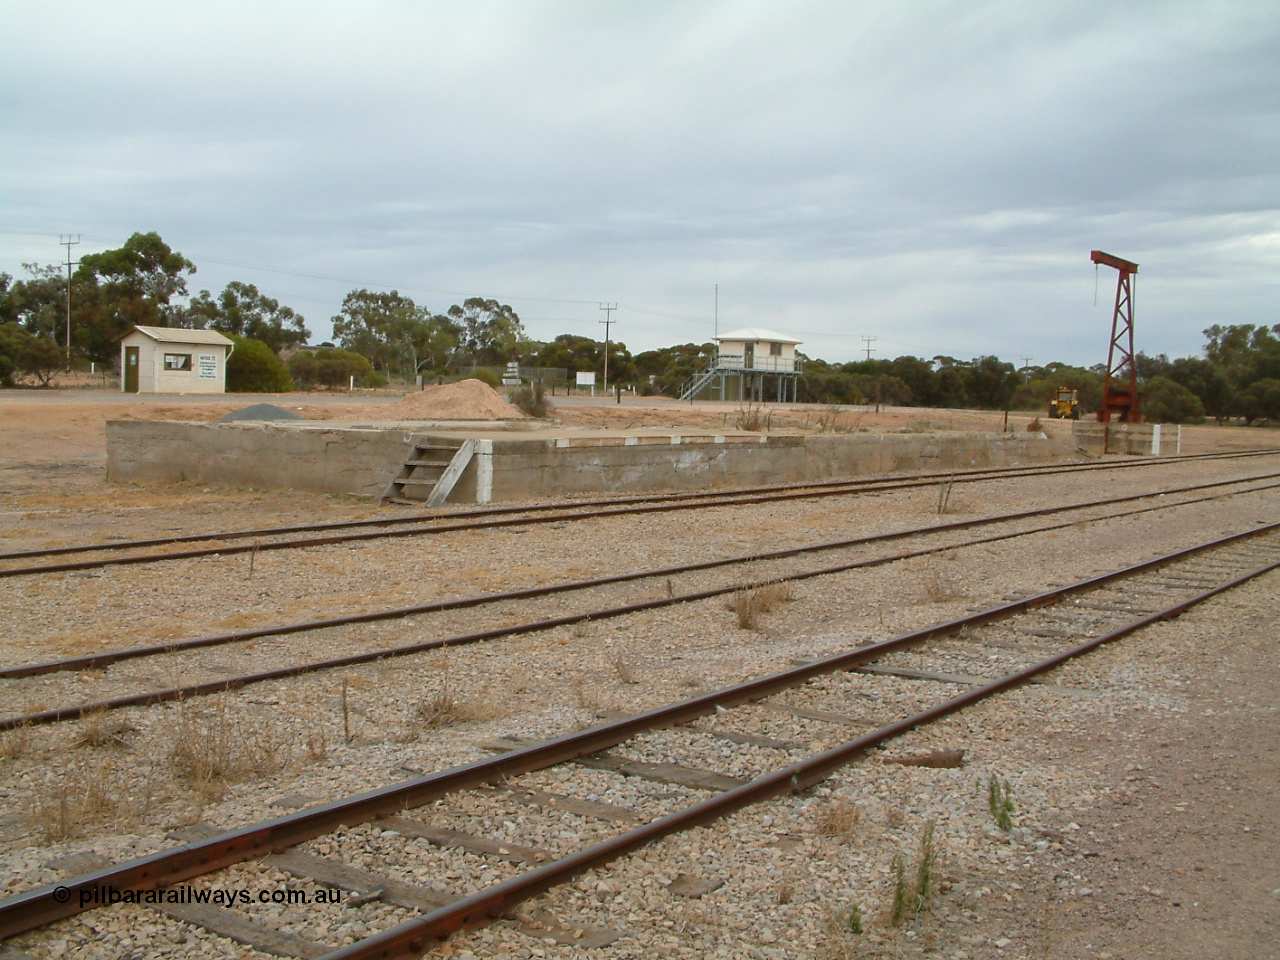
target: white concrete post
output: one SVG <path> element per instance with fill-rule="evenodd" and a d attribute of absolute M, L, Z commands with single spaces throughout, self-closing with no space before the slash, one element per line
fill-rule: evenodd
<path fill-rule="evenodd" d="M 1152 438 L 1151 455 L 1156 456 L 1160 455 L 1161 424 L 1154 424 L 1152 427 Z"/>
<path fill-rule="evenodd" d="M 476 441 L 475 454 L 477 470 L 477 484 L 476 503 L 481 504 L 492 502 L 493 486 L 493 441 L 489 439 L 480 439 Z"/>

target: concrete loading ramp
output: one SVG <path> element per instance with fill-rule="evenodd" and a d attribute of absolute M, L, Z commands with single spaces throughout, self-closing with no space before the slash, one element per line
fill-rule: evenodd
<path fill-rule="evenodd" d="M 213 422 L 117 420 L 106 423 L 108 479 L 116 482 L 197 480 L 205 483 L 381 497 L 418 442 L 475 440 L 474 454 L 447 498 L 451 504 L 554 498 L 573 494 L 640 493 L 664 490 L 690 491 L 918 470 L 946 470 L 1046 462 L 1060 457 L 1063 451 L 1041 434 L 766 435 L 738 433 L 579 431 L 499 424 L 335 422 Z"/>

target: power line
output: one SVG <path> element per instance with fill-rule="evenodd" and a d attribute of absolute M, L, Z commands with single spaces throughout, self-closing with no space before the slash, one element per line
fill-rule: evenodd
<path fill-rule="evenodd" d="M 195 260 L 269 273 L 369 287 L 470 298 L 475 295 L 475 291 L 450 290 L 417 285 L 296 270 L 212 256 L 190 251 L 186 255 Z M 515 301 L 589 306 L 599 301 L 532 296 L 499 292 L 490 298 L 502 301 Z M 687 323 L 706 325 L 705 316 L 697 317 L 673 314 L 628 303 L 628 309 L 634 313 Z M 56 235 L 35 231 L 0 230 L 0 235 L 52 237 Z M 83 234 L 84 239 L 110 244 L 117 242 L 109 238 Z M 310 298 L 316 302 L 330 302 L 319 298 Z M 295 295 L 294 299 L 306 299 Z M 13 260 L 18 264 L 25 261 Z"/>
<path fill-rule="evenodd" d="M 189 251 L 186 256 L 211 263 L 309 279 L 314 279 L 353 284 L 366 287 L 376 287 L 463 297 L 474 297 L 474 292 L 439 289 L 424 286 L 399 284 L 384 281 L 302 271 L 217 257 Z M 581 305 L 590 305 L 599 301 L 500 294 L 491 299 Z M 0 234 L 20 236 L 54 236 L 51 234 L 22 231 L 0 230 Z M 84 235 L 88 239 L 106 243 L 116 242 L 108 238 Z"/>

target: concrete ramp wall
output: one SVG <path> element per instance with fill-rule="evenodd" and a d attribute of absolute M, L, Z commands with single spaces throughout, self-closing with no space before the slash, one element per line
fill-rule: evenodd
<path fill-rule="evenodd" d="M 1060 454 L 1042 433 L 988 435 L 960 434 L 787 436 L 631 436 L 536 438 L 478 438 L 475 455 L 450 496 L 450 503 L 480 503 L 605 493 L 640 493 L 666 490 L 689 491 L 816 480 L 899 471 L 960 469 L 1046 462 Z M 290 489 L 377 497 L 401 467 L 412 442 L 432 434 L 390 427 L 256 422 L 109 421 L 107 427 L 109 480 L 177 481 L 183 478 L 224 485 Z"/>
<path fill-rule="evenodd" d="M 254 421 L 200 423 L 180 421 L 115 420 L 106 422 L 108 479 L 116 482 L 193 480 L 220 485 L 304 490 L 309 492 L 379 496 L 402 465 L 414 433 L 400 430 Z"/>
<path fill-rule="evenodd" d="M 1181 454 L 1181 425 L 1149 424 L 1132 424 L 1115 422 L 1101 423 L 1094 421 L 1075 421 L 1072 426 L 1072 434 L 1077 446 L 1093 454 L 1168 455 Z"/>

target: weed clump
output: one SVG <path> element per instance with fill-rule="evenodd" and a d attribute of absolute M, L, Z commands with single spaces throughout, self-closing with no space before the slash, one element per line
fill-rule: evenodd
<path fill-rule="evenodd" d="M 751 400 L 745 400 L 740 405 L 735 421 L 735 426 L 741 430 L 751 432 L 770 431 L 773 410 L 766 410 L 764 404 Z"/>
<path fill-rule="evenodd" d="M 896 854 L 892 862 L 893 894 L 888 913 L 889 925 L 895 927 L 900 926 L 904 921 L 928 911 L 936 888 L 936 877 L 940 855 L 936 837 L 936 821 L 931 820 L 926 823 L 917 846 L 914 862 L 909 870 L 905 856 L 900 853 Z"/>
<path fill-rule="evenodd" d="M 1015 811 L 1012 789 L 1008 781 L 993 773 L 988 779 L 988 807 L 998 827 L 1005 832 L 1010 831 L 1012 826 L 1012 815 Z"/>
<path fill-rule="evenodd" d="M 956 479 L 955 474 L 941 482 L 939 486 L 939 494 L 937 508 L 937 514 L 942 515 L 948 513 L 952 509 L 951 504 L 951 498 Z"/>

